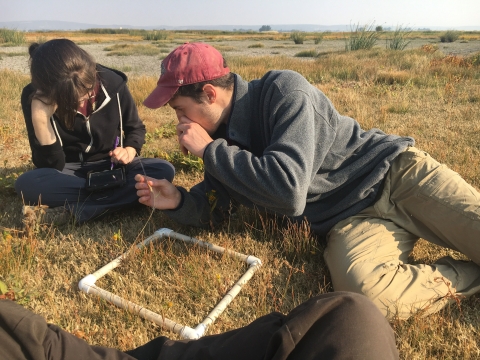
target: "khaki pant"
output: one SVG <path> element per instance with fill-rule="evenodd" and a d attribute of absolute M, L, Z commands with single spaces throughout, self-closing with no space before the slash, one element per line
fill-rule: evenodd
<path fill-rule="evenodd" d="M 340 222 L 327 235 L 328 244 L 324 256 L 332 277 L 333 286 L 336 291 L 351 291 L 365 294 L 377 305 L 386 317 L 406 318 L 420 310 L 427 314 L 436 312 L 459 295 L 468 296 L 480 291 L 480 194 L 456 173 L 433 159 L 426 153 L 411 146 L 395 159 L 387 175 L 382 193 L 376 203 L 359 213 Z M 421 264 L 409 264 L 409 255 L 419 238 L 463 253 L 474 261 L 460 261 L 446 256 L 431 265 Z"/>

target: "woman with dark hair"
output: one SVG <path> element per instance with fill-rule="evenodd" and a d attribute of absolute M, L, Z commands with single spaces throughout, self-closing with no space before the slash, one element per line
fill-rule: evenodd
<path fill-rule="evenodd" d="M 37 214 L 41 211 L 42 222 L 64 223 L 72 214 L 78 223 L 93 219 L 110 211 L 119 209 L 137 203 L 134 176 L 139 173 L 172 181 L 174 176 L 174 167 L 166 161 L 158 159 L 145 159 L 139 157 L 146 133 L 145 127 L 139 116 L 133 99 L 126 85 L 127 77 L 121 72 L 96 64 L 92 57 L 72 41 L 65 39 L 54 39 L 41 44 L 35 43 L 29 46 L 31 83 L 23 89 L 21 100 L 33 161 L 36 168 L 21 175 L 15 183 L 16 190 L 24 202 L 24 215 L 39 220 Z"/>

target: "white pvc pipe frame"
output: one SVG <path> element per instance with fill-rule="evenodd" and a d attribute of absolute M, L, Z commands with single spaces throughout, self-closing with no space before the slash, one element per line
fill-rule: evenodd
<path fill-rule="evenodd" d="M 139 249 L 154 241 L 167 237 L 174 238 L 188 243 L 192 243 L 197 245 L 219 253 L 224 253 L 246 262 L 250 267 L 239 279 L 201 323 L 194 329 L 177 323 L 147 309 L 99 287 L 95 285 L 96 281 L 120 265 L 130 251 L 126 252 L 92 274 L 90 274 L 81 279 L 78 285 L 82 291 L 96 295 L 114 304 L 119 307 L 127 310 L 178 334 L 185 339 L 197 339 L 203 336 L 208 326 L 212 324 L 238 294 L 242 288 L 251 278 L 255 272 L 261 265 L 261 260 L 251 255 L 242 254 L 219 246 L 177 233 L 167 228 L 163 228 L 158 230 L 152 235 L 136 246 Z"/>

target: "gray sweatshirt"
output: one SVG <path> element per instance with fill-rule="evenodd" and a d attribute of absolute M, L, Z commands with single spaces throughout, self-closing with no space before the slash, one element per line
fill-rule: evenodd
<path fill-rule="evenodd" d="M 412 138 L 386 134 L 377 128 L 365 132 L 354 119 L 339 114 L 326 96 L 298 73 L 284 70 L 267 72 L 261 79 L 247 82 L 236 74 L 233 108 L 226 129 L 219 129 L 204 153 L 205 172 L 203 181 L 187 191 L 179 186 L 183 199 L 178 209 L 165 211 L 172 219 L 184 224 L 199 226 L 214 225 L 222 221 L 234 205 L 256 206 L 278 215 L 287 216 L 296 221 L 306 219 L 315 233 L 323 236 L 339 221 L 359 212 L 373 203 L 393 159 L 408 147 L 415 145 Z"/>

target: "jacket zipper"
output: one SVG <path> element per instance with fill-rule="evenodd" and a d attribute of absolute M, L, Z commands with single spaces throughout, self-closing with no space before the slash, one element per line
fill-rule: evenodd
<path fill-rule="evenodd" d="M 90 116 L 92 115 L 101 109 L 107 104 L 109 103 L 111 99 L 102 83 L 100 83 L 101 89 L 102 89 L 104 93 L 106 98 L 105 99 L 99 108 L 94 111 L 89 117 L 86 117 L 78 111 L 76 112 L 80 114 L 85 118 L 87 131 L 90 137 L 90 142 L 84 152 L 88 153 L 93 145 L 93 137 L 91 132 L 90 121 Z M 83 163 L 83 156 L 82 152 L 80 152 L 79 157 L 81 162 Z"/>

